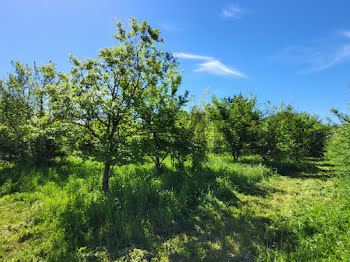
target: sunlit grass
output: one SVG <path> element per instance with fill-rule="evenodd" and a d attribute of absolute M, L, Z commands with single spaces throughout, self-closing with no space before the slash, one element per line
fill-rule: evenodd
<path fill-rule="evenodd" d="M 349 180 L 330 175 L 328 163 L 310 159 L 301 164 L 290 162 L 300 170 L 277 174 L 278 167 L 266 167 L 260 158 L 254 156 L 242 158 L 237 164 L 228 156 L 209 155 L 207 161 L 198 172 L 192 172 L 188 162 L 184 168 L 173 169 L 169 160 L 164 167 L 162 175 L 157 173 L 152 162 L 141 165 L 132 164 L 115 168 L 110 183 L 110 192 L 105 195 L 101 189 L 101 179 L 102 167 L 100 163 L 71 157 L 63 164 L 55 167 L 35 169 L 22 167 L 5 167 L 1 169 L 0 228 L 0 260 L 97 261 L 142 261 L 237 261 L 345 261 L 349 256 L 350 243 L 349 226 L 350 222 Z"/>

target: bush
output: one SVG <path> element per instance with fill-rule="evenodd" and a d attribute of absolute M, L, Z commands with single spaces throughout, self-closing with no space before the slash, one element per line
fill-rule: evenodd
<path fill-rule="evenodd" d="M 337 174 L 346 175 L 350 175 L 350 123 L 345 123 L 336 129 L 332 135 L 327 145 L 326 150 L 326 157 L 335 165 L 334 169 Z"/>

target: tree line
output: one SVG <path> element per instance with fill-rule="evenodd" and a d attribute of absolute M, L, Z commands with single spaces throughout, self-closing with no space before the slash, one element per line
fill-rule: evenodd
<path fill-rule="evenodd" d="M 32 164 L 36 166 L 54 164 L 56 159 L 75 154 L 85 157 L 91 157 L 104 163 L 102 189 L 108 192 L 110 172 L 114 165 L 123 165 L 128 163 L 148 160 L 153 161 L 157 172 L 161 172 L 165 159 L 170 158 L 174 167 L 183 168 L 187 162 L 193 170 L 200 168 L 208 153 L 229 153 L 236 162 L 242 155 L 259 154 L 264 160 L 277 159 L 299 159 L 306 156 L 322 156 L 327 137 L 331 134 L 330 126 L 322 123 L 318 117 L 304 112 L 298 112 L 291 106 L 282 105 L 265 110 L 259 108 L 256 97 L 239 94 L 224 98 L 213 97 L 211 103 L 194 106 L 188 110 L 189 93 L 179 94 L 178 90 L 181 84 L 181 74 L 178 63 L 174 57 L 160 48 L 163 40 L 158 29 L 154 29 L 145 21 L 140 23 L 135 19 L 131 19 L 128 29 L 118 21 L 114 37 L 118 43 L 114 47 L 101 49 L 96 58 L 80 59 L 74 56 L 70 56 L 71 67 L 69 72 L 59 72 L 53 62 L 42 65 L 29 66 L 13 60 L 13 71 L 8 73 L 6 78 L 0 81 L 0 160 L 9 162 Z"/>

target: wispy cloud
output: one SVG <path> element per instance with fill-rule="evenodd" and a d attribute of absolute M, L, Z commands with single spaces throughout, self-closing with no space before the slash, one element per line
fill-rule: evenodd
<path fill-rule="evenodd" d="M 350 38 L 350 31 L 338 31 L 340 33 L 309 45 L 291 46 L 283 49 L 276 55 L 271 58 L 287 63 L 293 64 L 299 67 L 298 73 L 309 73 L 322 71 L 330 68 L 339 64 L 350 60 L 350 42 L 348 39 L 344 40 L 344 38 Z"/>
<path fill-rule="evenodd" d="M 322 60 L 324 60 L 323 63 L 317 65 L 310 71 L 321 71 L 329 68 L 349 59 L 350 57 L 350 45 L 345 45 L 334 53 L 334 54 L 329 57 L 325 59 Z"/>
<path fill-rule="evenodd" d="M 179 52 L 175 53 L 173 53 L 174 56 L 178 58 L 196 60 L 202 60 L 203 62 L 198 64 L 198 67 L 193 71 L 196 72 L 205 72 L 216 75 L 229 75 L 244 78 L 247 76 L 245 74 L 239 71 L 224 64 L 217 59 L 213 57 L 209 56 L 205 56 L 187 53 Z"/>
<path fill-rule="evenodd" d="M 169 32 L 180 31 L 181 29 L 181 28 L 175 25 L 171 24 L 166 24 L 164 23 L 160 25 L 160 28 L 165 31 Z"/>
<path fill-rule="evenodd" d="M 193 54 L 186 53 L 180 52 L 176 52 L 172 54 L 174 55 L 174 56 L 178 58 L 190 59 L 197 60 L 212 60 L 215 58 L 208 56 L 204 56 Z"/>
<path fill-rule="evenodd" d="M 221 75 L 232 75 L 243 78 L 246 77 L 243 73 L 240 72 L 227 66 L 221 62 L 217 60 L 213 60 L 199 64 L 199 67 L 193 71 L 198 72 L 207 72 L 212 74 Z"/>
<path fill-rule="evenodd" d="M 242 17 L 245 12 L 245 10 L 240 7 L 236 4 L 230 4 L 230 5 L 226 7 L 221 10 L 220 16 L 224 18 L 231 18 L 238 19 Z"/>
<path fill-rule="evenodd" d="M 350 30 L 341 30 L 340 32 L 342 36 L 347 37 L 345 38 L 350 38 Z"/>

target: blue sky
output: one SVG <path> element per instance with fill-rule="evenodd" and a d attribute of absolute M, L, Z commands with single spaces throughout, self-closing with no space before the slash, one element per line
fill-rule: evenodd
<path fill-rule="evenodd" d="M 307 111 L 323 118 L 333 116 L 329 111 L 333 106 L 344 112 L 348 112 L 350 97 L 350 24 L 348 13 L 350 6 L 350 1 L 344 0 L 292 1 L 262 0 L 222 1 L 190 1 L 176 0 L 150 1 L 88 0 L 13 0 L 0 2 L 0 58 L 0 74 L 3 78 L 11 68 L 10 60 L 19 60 L 29 64 L 44 63 L 50 60 L 54 61 L 62 71 L 69 69 L 68 55 L 73 54 L 82 57 L 95 57 L 100 48 L 112 46 L 115 42 L 112 37 L 114 21 L 119 20 L 126 23 L 132 15 L 140 20 L 145 19 L 154 27 L 159 28 L 165 41 L 164 50 L 174 53 L 177 57 L 183 70 L 183 80 L 181 91 L 188 90 L 200 100 L 206 89 L 210 87 L 209 96 L 232 96 L 239 93 L 256 95 L 262 105 L 268 100 L 278 106 L 282 101 L 294 105 L 298 111 Z"/>

